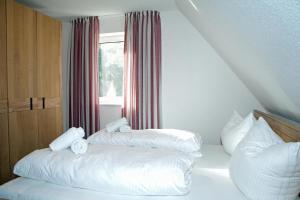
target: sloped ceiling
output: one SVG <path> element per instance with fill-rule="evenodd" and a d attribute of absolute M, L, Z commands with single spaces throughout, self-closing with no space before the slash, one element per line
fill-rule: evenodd
<path fill-rule="evenodd" d="M 210 0 L 175 0 L 179 9 L 216 50 L 238 76 L 247 86 L 266 109 L 273 112 L 295 120 L 300 122 L 300 2 L 296 0 L 232 0 L 228 1 Z"/>
<path fill-rule="evenodd" d="M 176 6 L 174 0 L 17 0 L 17 2 L 22 3 L 26 5 L 34 8 L 50 16 L 63 19 L 72 17 L 81 16 L 100 16 L 107 15 L 122 14 L 125 12 L 137 10 L 157 10 L 162 11 L 167 10 L 176 9 Z"/>

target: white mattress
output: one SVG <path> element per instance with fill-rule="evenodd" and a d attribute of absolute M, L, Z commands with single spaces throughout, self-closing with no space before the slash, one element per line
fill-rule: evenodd
<path fill-rule="evenodd" d="M 230 157 L 223 151 L 223 147 L 218 145 L 204 145 L 202 149 L 203 157 L 199 159 L 194 166 L 192 190 L 188 195 L 182 196 L 133 196 L 115 195 L 91 191 L 89 190 L 72 188 L 34 180 L 26 178 L 17 178 L 1 186 L 0 187 L 0 198 L 3 198 L 15 200 L 71 200 L 97 200 L 101 199 L 110 200 L 182 200 L 222 200 L 246 200 L 242 193 L 237 189 L 230 179 L 228 169 Z"/>

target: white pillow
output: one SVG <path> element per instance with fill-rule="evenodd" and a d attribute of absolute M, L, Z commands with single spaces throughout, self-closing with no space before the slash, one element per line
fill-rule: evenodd
<path fill-rule="evenodd" d="M 235 111 L 234 111 L 233 115 L 229 121 L 225 126 L 222 131 L 221 135 L 221 139 L 224 149 L 228 154 L 232 155 L 232 154 L 236 147 L 245 136 L 250 129 L 253 125 L 254 122 L 256 121 L 254 117 L 252 112 L 243 120 L 241 116 Z"/>
<path fill-rule="evenodd" d="M 238 125 L 243 121 L 243 117 L 236 111 L 234 111 L 230 119 L 224 127 L 222 131 L 222 135 L 223 134 L 227 132 Z"/>
<path fill-rule="evenodd" d="M 116 120 L 110 123 L 105 126 L 106 130 L 106 131 L 110 133 L 115 132 L 121 127 L 125 125 L 128 125 L 128 123 L 127 119 L 123 117 L 123 118 Z"/>
<path fill-rule="evenodd" d="M 254 124 L 254 125 L 243 140 L 238 146 L 233 154 L 230 165 L 230 174 L 233 181 L 236 185 L 244 194 L 248 198 L 252 200 L 295 200 L 300 190 L 300 142 L 292 143 L 286 143 L 275 133 L 272 130 L 262 117 Z"/>

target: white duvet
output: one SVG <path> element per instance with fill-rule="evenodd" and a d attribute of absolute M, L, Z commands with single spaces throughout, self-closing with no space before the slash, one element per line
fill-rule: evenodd
<path fill-rule="evenodd" d="M 194 133 L 188 131 L 173 129 L 145 129 L 143 130 L 133 130 L 127 133 L 120 133 L 116 132 L 114 133 L 109 133 L 104 130 L 99 131 L 88 138 L 88 142 L 92 144 L 101 144 L 124 145 L 129 145 L 136 146 L 161 148 L 174 149 L 188 153 L 192 153 L 199 152 L 201 147 L 202 142 L 200 136 L 198 139 Z"/>
<path fill-rule="evenodd" d="M 185 153 L 179 151 L 168 149 L 158 149 L 112 145 L 89 145 L 87 153 L 82 155 L 73 154 L 70 149 L 54 152 L 49 149 L 36 150 L 19 161 L 15 166 L 14 173 L 20 176 L 58 184 L 104 192 L 119 194 L 134 195 L 184 195 L 190 191 L 191 183 L 191 174 L 194 158 Z"/>

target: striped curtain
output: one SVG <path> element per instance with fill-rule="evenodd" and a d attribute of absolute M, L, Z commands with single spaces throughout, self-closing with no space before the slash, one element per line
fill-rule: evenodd
<path fill-rule="evenodd" d="M 125 55 L 124 76 L 124 107 L 123 114 L 129 121 L 133 129 L 161 128 L 161 47 L 161 25 L 159 12 L 155 11 L 144 11 L 142 12 L 131 12 L 125 14 L 125 36 L 124 51 Z"/>
<path fill-rule="evenodd" d="M 100 129 L 99 108 L 99 88 L 98 65 L 99 28 L 99 21 L 98 17 L 89 17 L 87 18 L 83 18 L 72 21 L 72 32 L 70 50 L 70 60 L 69 64 L 70 72 L 69 109 L 69 127 L 80 127 L 84 128 L 87 137 Z"/>

